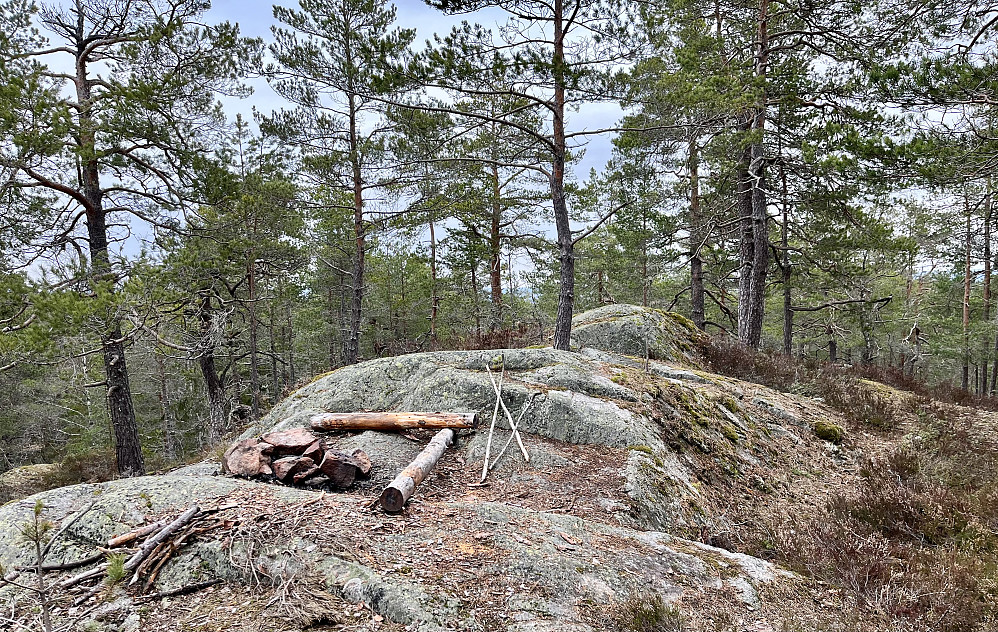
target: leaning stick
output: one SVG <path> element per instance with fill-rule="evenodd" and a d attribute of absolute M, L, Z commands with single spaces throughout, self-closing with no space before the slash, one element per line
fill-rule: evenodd
<path fill-rule="evenodd" d="M 495 468 L 501 458 L 502 458 L 513 439 L 513 433 L 511 433 L 503 447 L 489 466 L 490 470 Z M 532 405 L 534 399 L 538 394 L 534 393 L 525 404 L 518 417 L 516 424 L 517 427 L 527 411 Z"/>
<path fill-rule="evenodd" d="M 405 504 L 412 495 L 415 489 L 425 478 L 432 469 L 446 449 L 454 442 L 454 430 L 449 428 L 440 431 L 432 438 L 426 448 L 404 469 L 395 478 L 383 491 L 380 497 L 381 506 L 389 513 L 397 513 L 401 512 Z"/>
<path fill-rule="evenodd" d="M 494 432 L 500 406 L 500 397 L 497 395 L 489 431 L 487 443 L 484 457 L 482 475 L 480 481 L 481 484 L 486 480 L 489 470 L 489 461 Z M 500 392 L 505 373 L 504 369 L 499 378 L 499 384 Z M 486 367 L 488 370 L 488 365 L 486 362 Z"/>
<path fill-rule="evenodd" d="M 108 567 L 108 563 L 103 563 L 94 568 L 62 581 L 57 584 L 56 587 L 63 590 L 75 585 L 97 577 L 104 573 Z"/>
<path fill-rule="evenodd" d="M 93 509 L 96 504 L 96 501 L 92 501 L 88 506 L 78 513 L 70 520 L 66 524 L 62 525 L 58 532 L 50 539 L 42 551 L 40 562 L 48 554 L 56 540 L 61 536 L 71 527 L 86 514 Z"/>
<path fill-rule="evenodd" d="M 496 393 L 497 397 L 510 425 L 512 431 L 512 435 L 516 440 L 519 448 L 524 457 L 525 461 L 529 463 L 530 458 L 528 453 L 517 430 L 517 425 L 505 404 L 501 399 L 501 392 L 497 385 L 493 379 L 491 369 L 486 367 L 489 374 L 490 381 Z"/>
<path fill-rule="evenodd" d="M 135 571 L 144 560 L 158 545 L 196 517 L 200 511 L 200 507 L 195 505 L 183 513 L 175 520 L 161 530 L 154 536 L 145 541 L 137 552 L 124 563 L 124 570 L 127 572 Z M 138 578 L 134 577 L 132 583 Z"/>

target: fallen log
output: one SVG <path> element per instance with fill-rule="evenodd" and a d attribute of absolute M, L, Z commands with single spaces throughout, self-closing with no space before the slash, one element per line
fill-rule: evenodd
<path fill-rule="evenodd" d="M 430 412 L 358 412 L 356 413 L 321 413 L 311 417 L 311 427 L 316 430 L 330 431 L 335 430 L 355 430 L 396 431 L 423 428 L 449 428 L 468 429 L 476 426 L 476 413 Z"/>
<path fill-rule="evenodd" d="M 380 503 L 384 510 L 390 513 L 396 513 L 401 512 L 405 504 L 412 495 L 415 489 L 427 476 L 447 448 L 454 443 L 454 429 L 447 428 L 437 433 L 430 441 L 426 448 L 384 489 L 380 497 Z"/>

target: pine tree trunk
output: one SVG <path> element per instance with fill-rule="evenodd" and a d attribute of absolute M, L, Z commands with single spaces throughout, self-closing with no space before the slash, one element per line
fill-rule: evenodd
<path fill-rule="evenodd" d="M 970 339 L 969 332 L 971 275 L 971 216 L 969 200 L 965 199 L 966 204 L 965 239 L 965 252 L 963 310 L 962 326 L 963 330 L 963 359 L 961 389 L 969 390 Z"/>
<path fill-rule="evenodd" d="M 99 165 L 96 153 L 96 135 L 93 122 L 91 86 L 84 57 L 85 51 L 78 52 L 76 84 L 78 101 L 80 105 L 79 117 L 80 129 L 79 144 L 81 165 L 80 172 L 84 197 L 86 201 L 85 209 L 91 264 L 91 286 L 94 292 L 113 291 L 115 281 L 109 258 L 106 211 L 103 207 L 103 190 L 100 185 Z M 113 315 L 101 335 L 101 339 L 106 380 L 106 398 L 115 440 L 117 471 L 124 476 L 144 475 L 144 463 L 133 405 L 119 317 Z"/>
<path fill-rule="evenodd" d="M 357 97 L 352 91 L 352 87 L 348 86 L 349 143 L 353 196 L 355 250 L 352 273 L 353 280 L 351 304 L 349 336 L 346 347 L 345 364 L 355 364 L 359 359 L 359 341 L 361 328 L 366 248 L 366 230 L 364 219 L 363 183 L 359 142 Z"/>
<path fill-rule="evenodd" d="M 782 271 L 783 275 L 782 282 L 784 299 L 783 312 L 783 347 L 785 355 L 790 355 L 792 350 L 793 328 L 794 313 L 792 307 L 791 280 L 791 272 L 789 252 L 789 213 L 787 197 L 787 184 L 785 170 L 781 168 L 782 192 L 783 202 L 782 235 L 781 244 L 783 251 Z"/>
<path fill-rule="evenodd" d="M 556 230 L 560 268 L 560 286 L 553 345 L 555 349 L 569 350 L 574 306 L 575 263 L 574 246 L 564 188 L 567 147 L 565 135 L 565 113 L 566 91 L 564 72 L 564 0 L 554 0 L 554 50 L 553 63 L 554 97 L 552 105 L 553 119 L 553 157 L 550 184 Z"/>
<path fill-rule="evenodd" d="M 257 306 L 255 253 L 251 250 L 247 265 L 248 293 L 249 345 L 250 373 L 250 389 L 252 416 L 254 420 L 260 418 L 260 387 L 258 345 L 258 325 L 256 311 Z"/>
<path fill-rule="evenodd" d="M 747 125 L 756 137 L 743 155 L 740 207 L 743 246 L 740 250 L 741 264 L 741 274 L 747 277 L 739 280 L 739 340 L 748 347 L 756 348 L 760 347 L 765 305 L 765 287 L 769 258 L 767 199 L 765 189 L 765 160 L 764 141 L 766 125 L 766 93 L 764 89 Z M 755 75 L 762 85 L 766 80 L 769 49 L 768 36 L 768 0 L 760 0 L 758 19 L 758 40 L 756 46 Z"/>
<path fill-rule="evenodd" d="M 432 217 L 429 222 L 430 244 L 431 300 L 430 329 L 430 344 L 431 350 L 436 350 L 438 343 L 437 325 L 439 305 L 440 298 L 437 293 L 437 246 L 435 236 L 435 227 Z"/>
<path fill-rule="evenodd" d="M 704 238 L 702 231 L 703 222 L 700 205 L 699 176 L 699 159 L 697 142 L 694 138 L 690 143 L 689 154 L 690 184 L 690 218 L 691 252 L 690 264 L 691 268 L 691 315 L 695 326 L 701 330 L 705 330 L 705 294 L 702 265 L 701 248 Z M 645 283 L 647 289 L 647 279 Z"/>
<path fill-rule="evenodd" d="M 208 445 L 216 445 L 228 430 L 228 421 L 225 409 L 224 392 L 216 367 L 214 354 L 215 342 L 212 321 L 210 297 L 206 296 L 202 299 L 199 309 L 199 315 L 201 322 L 201 335 L 204 342 L 197 359 L 205 384 L 206 396 L 208 401 L 209 419 L 206 435 Z"/>
<path fill-rule="evenodd" d="M 989 181 L 988 189 L 985 200 L 984 219 L 984 268 L 983 291 L 983 321 L 985 325 L 990 322 L 991 302 L 991 276 L 992 272 L 991 247 L 992 200 Z M 981 394 L 989 393 L 988 384 L 990 352 L 987 340 L 982 349 L 982 383 Z"/>
<path fill-rule="evenodd" d="M 163 455 L 167 461 L 173 461 L 176 457 L 175 425 L 171 410 L 170 393 L 163 355 L 154 351 L 154 357 L 157 370 L 157 377 L 159 382 L 158 399 L 161 415 L 161 431 L 163 435 L 162 445 Z"/>
<path fill-rule="evenodd" d="M 738 190 L 737 195 L 737 206 L 739 218 L 740 237 L 739 244 L 739 270 L 737 315 L 738 341 L 747 346 L 751 346 L 750 320 L 751 314 L 752 267 L 755 259 L 755 234 L 752 223 L 752 187 L 748 167 L 751 157 L 750 149 L 745 149 L 737 171 Z"/>
<path fill-rule="evenodd" d="M 502 325 L 502 313 L 503 309 L 502 298 L 501 253 L 501 214 L 502 208 L 500 183 L 499 179 L 498 166 L 493 164 L 491 176 L 493 189 L 492 209 L 490 226 L 489 243 L 490 257 L 489 261 L 491 292 L 492 311 L 489 328 L 493 332 Z"/>

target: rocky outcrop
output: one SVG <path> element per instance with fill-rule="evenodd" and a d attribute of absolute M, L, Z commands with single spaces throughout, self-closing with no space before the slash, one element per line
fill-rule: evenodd
<path fill-rule="evenodd" d="M 62 468 L 56 464 L 35 464 L 14 468 L 0 474 L 0 503 L 12 498 L 17 498 L 27 496 L 51 488 L 54 481 L 58 481 L 62 476 Z"/>
<path fill-rule="evenodd" d="M 834 415 L 817 402 L 801 400 L 699 370 L 694 354 L 698 339 L 677 316 L 632 307 L 614 306 L 578 316 L 577 352 L 536 349 L 505 350 L 503 397 L 514 416 L 525 410 L 520 428 L 531 462 L 510 449 L 484 486 L 468 486 L 479 478 L 485 449 L 484 431 L 459 431 L 456 447 L 444 456 L 400 517 L 365 509 L 384 487 L 422 448 L 428 433 L 407 436 L 372 431 L 326 435 L 329 449 L 348 454 L 362 449 L 372 460 L 369 480 L 356 482 L 346 493 L 333 494 L 216 476 L 208 463 L 173 474 L 57 489 L 0 509 L 0 559 L 7 566 L 30 562 L 30 549 L 9 536 L 38 500 L 57 524 L 96 499 L 94 509 L 71 528 L 52 552 L 54 562 L 90 554 L 96 544 L 143 521 L 193 505 L 227 507 L 229 531 L 187 546 L 162 572 L 156 587 L 181 586 L 207 574 L 234 582 L 322 597 L 324 606 L 312 604 L 310 611 L 350 610 L 359 602 L 388 629 L 435 630 L 495 629 L 517 631 L 610 629 L 615 606 L 656 596 L 670 604 L 724 602 L 744 609 L 746 622 L 778 620 L 779 603 L 766 595 L 795 590 L 798 580 L 763 561 L 702 544 L 733 504 L 756 502 L 789 475 L 833 460 L 804 420 Z M 474 412 L 487 424 L 496 401 L 486 368 L 496 351 L 456 351 L 417 354 L 374 360 L 333 371 L 291 394 L 241 437 L 297 437 L 315 413 L 400 410 Z M 654 332 L 647 358 L 629 336 Z M 29 599 L 6 588 L 0 599 Z M 147 616 L 142 630 L 159 629 Z"/>
<path fill-rule="evenodd" d="M 613 304 L 591 310 L 573 318 L 572 344 L 580 348 L 593 348 L 616 353 L 693 366 L 700 365 L 699 349 L 706 341 L 705 335 L 697 329 L 693 323 L 679 314 L 624 304 Z"/>

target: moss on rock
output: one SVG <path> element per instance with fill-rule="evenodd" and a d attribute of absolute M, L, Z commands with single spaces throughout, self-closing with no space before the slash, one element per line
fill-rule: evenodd
<path fill-rule="evenodd" d="M 834 444 L 839 444 L 845 439 L 845 431 L 842 426 L 826 420 L 819 420 L 814 423 L 814 434 L 819 438 L 823 440 L 828 441 Z"/>

